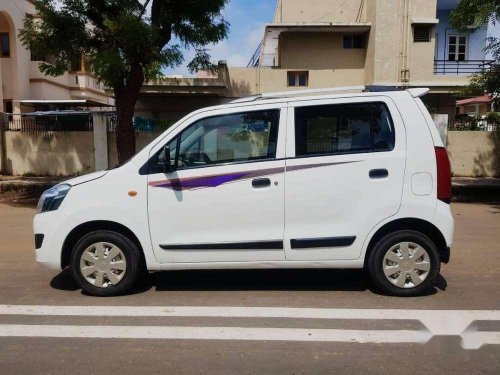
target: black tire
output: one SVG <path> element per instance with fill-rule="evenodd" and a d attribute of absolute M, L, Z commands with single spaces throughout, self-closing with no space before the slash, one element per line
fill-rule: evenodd
<path fill-rule="evenodd" d="M 378 241 L 369 256 L 367 264 L 368 271 L 372 280 L 382 292 L 388 295 L 405 297 L 418 296 L 423 294 L 432 288 L 439 273 L 440 269 L 440 259 L 438 251 L 434 242 L 425 235 L 416 231 L 406 230 L 402 230 L 387 235 Z M 383 265 L 385 253 L 394 246 L 403 242 L 412 242 L 424 248 L 429 255 L 430 267 L 427 277 L 418 285 L 408 288 L 399 287 L 395 285 L 388 280 L 384 273 Z"/>
<path fill-rule="evenodd" d="M 135 243 L 125 236 L 119 233 L 105 230 L 91 232 L 84 236 L 77 242 L 72 251 L 71 256 L 70 267 L 71 273 L 74 279 L 82 289 L 86 293 L 93 296 L 115 296 L 124 294 L 134 285 L 142 270 L 142 258 L 140 252 Z M 105 287 L 98 287 L 90 283 L 82 274 L 80 267 L 80 263 L 83 252 L 90 246 L 99 242 L 104 242 L 112 244 L 118 247 L 122 252 L 125 258 L 126 264 L 126 269 L 122 278 L 116 285 L 109 285 Z"/>

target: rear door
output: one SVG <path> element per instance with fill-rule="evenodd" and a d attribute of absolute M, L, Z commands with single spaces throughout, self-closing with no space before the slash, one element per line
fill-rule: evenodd
<path fill-rule="evenodd" d="M 388 97 L 380 97 L 318 100 L 289 103 L 289 123 L 294 124 L 287 138 L 286 186 L 285 199 L 285 250 L 287 260 L 353 260 L 359 258 L 363 244 L 369 232 L 377 223 L 398 212 L 401 202 L 406 156 L 406 137 L 403 122 L 393 102 Z"/>

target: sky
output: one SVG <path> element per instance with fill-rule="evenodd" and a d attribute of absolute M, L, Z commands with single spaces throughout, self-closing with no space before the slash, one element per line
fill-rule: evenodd
<path fill-rule="evenodd" d="M 264 25 L 272 21 L 276 4 L 276 0 L 229 0 L 222 13 L 223 17 L 230 23 L 228 38 L 215 45 L 206 46 L 211 55 L 213 63 L 217 63 L 220 60 L 226 60 L 229 66 L 238 67 L 245 67 L 262 39 L 264 32 Z M 164 74 L 181 74 L 185 76 L 191 76 L 186 67 L 194 55 L 194 51 L 187 50 L 184 54 L 185 62 L 177 68 L 171 69 L 165 69 Z"/>

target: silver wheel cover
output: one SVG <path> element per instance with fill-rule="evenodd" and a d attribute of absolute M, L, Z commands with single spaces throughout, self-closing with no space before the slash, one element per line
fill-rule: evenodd
<path fill-rule="evenodd" d="M 111 285 L 116 285 L 121 281 L 125 274 L 126 270 L 126 259 L 121 249 L 111 243 L 103 242 L 98 242 L 87 247 L 83 252 L 80 261 L 80 272 L 87 282 L 99 288 L 105 288 Z"/>
<path fill-rule="evenodd" d="M 421 246 L 412 242 L 401 242 L 391 247 L 386 253 L 383 259 L 383 271 L 387 279 L 394 285 L 400 288 L 413 288 L 421 284 L 429 275 L 431 264 L 430 258 L 428 252 Z"/>

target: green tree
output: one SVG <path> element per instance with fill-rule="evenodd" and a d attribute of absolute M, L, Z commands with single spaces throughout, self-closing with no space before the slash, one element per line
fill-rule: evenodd
<path fill-rule="evenodd" d="M 500 0 L 460 0 L 458 4 L 451 13 L 450 18 L 451 25 L 456 29 L 465 29 L 469 26 L 487 26 L 490 22 L 497 24 L 500 20 Z M 492 68 L 473 75 L 469 84 L 465 89 L 463 93 L 470 94 L 481 94 L 488 93 L 492 95 L 497 102 L 500 97 L 500 67 L 498 63 L 500 59 L 500 39 L 491 36 L 487 41 L 486 51 L 490 52 L 496 61 Z"/>
<path fill-rule="evenodd" d="M 113 89 L 117 114 L 117 145 L 119 164 L 125 163 L 135 152 L 135 134 L 132 123 L 135 105 L 142 85 L 145 81 L 160 76 L 162 68 L 179 66 L 184 60 L 180 46 L 194 49 L 195 55 L 187 68 L 192 72 L 202 69 L 214 71 L 215 67 L 210 61 L 210 57 L 206 46 L 226 38 L 229 26 L 221 15 L 221 11 L 228 0 L 35 0 L 36 17 L 27 17 L 20 33 L 20 38 L 24 46 L 34 51 L 41 51 L 54 57 L 52 63 L 40 63 L 40 71 L 46 75 L 57 76 L 71 70 L 72 62 L 85 56 L 93 74 L 108 87 Z"/>

